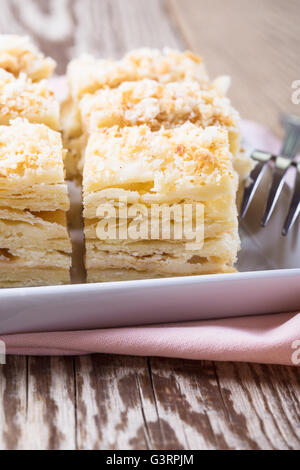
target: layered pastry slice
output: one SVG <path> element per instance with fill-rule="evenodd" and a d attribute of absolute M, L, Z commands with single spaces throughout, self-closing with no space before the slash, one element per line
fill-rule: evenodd
<path fill-rule="evenodd" d="M 66 165 L 68 176 L 72 178 L 82 174 L 82 158 L 88 137 L 92 131 L 98 128 L 110 127 L 114 125 L 123 126 L 146 124 L 154 130 L 159 128 L 177 126 L 189 121 L 204 128 L 210 125 L 220 125 L 228 128 L 231 151 L 233 155 L 235 168 L 240 177 L 240 181 L 245 181 L 254 165 L 251 160 L 241 149 L 240 117 L 226 96 L 230 83 L 229 77 L 222 76 L 210 82 L 201 58 L 189 52 L 182 53 L 167 49 L 163 51 L 148 49 L 140 49 L 127 54 L 121 61 L 98 60 L 88 56 L 84 56 L 71 62 L 68 68 L 69 97 L 62 106 L 62 123 L 65 145 L 68 150 Z"/>
<path fill-rule="evenodd" d="M 97 90 L 105 88 L 115 88 L 124 82 L 131 81 L 135 82 L 147 78 L 164 83 L 192 80 L 205 84 L 208 80 L 205 68 L 201 57 L 195 55 L 190 52 L 183 53 L 169 49 L 160 50 L 143 48 L 131 52 L 119 61 L 109 60 L 102 60 L 86 55 L 72 61 L 69 65 L 67 75 L 69 91 L 69 96 L 62 107 L 62 120 L 65 143 L 69 150 L 67 165 L 67 172 L 70 177 L 77 176 L 77 161 L 81 146 L 81 137 L 83 132 L 79 104 L 85 94 L 94 94 Z"/>
<path fill-rule="evenodd" d="M 252 167 L 252 161 L 241 154 L 241 142 L 240 119 L 238 112 L 233 108 L 229 100 L 224 94 L 226 86 L 226 79 L 224 77 L 223 82 L 209 84 L 201 85 L 195 81 L 174 82 L 165 84 L 146 79 L 135 82 L 125 82 L 118 87 L 113 89 L 106 88 L 93 94 L 88 94 L 83 97 L 79 106 L 84 134 L 77 151 L 82 155 L 88 137 L 92 132 L 116 125 L 122 127 L 146 124 L 153 130 L 158 130 L 163 127 L 168 128 L 179 126 L 187 122 L 191 122 L 203 128 L 214 125 L 223 127 L 228 131 L 230 147 L 235 168 L 242 180 L 248 175 Z M 82 163 L 79 158 L 79 171 L 82 167 Z"/>
<path fill-rule="evenodd" d="M 21 73 L 24 73 L 34 82 L 50 77 L 55 69 L 56 64 L 54 60 L 43 55 L 30 40 L 29 38 L 15 35 L 0 35 L 0 68 L 1 68 L 11 73 L 17 78 Z"/>
<path fill-rule="evenodd" d="M 236 202 L 238 179 L 233 167 L 228 138 L 228 132 L 220 127 L 212 126 L 203 129 L 190 122 L 174 128 L 154 130 L 145 125 L 126 127 L 113 127 L 94 132 L 89 139 L 84 160 L 83 186 L 86 250 L 86 267 L 89 282 L 95 282 L 233 272 L 239 246 L 238 225 Z"/>
<path fill-rule="evenodd" d="M 137 81 L 146 78 L 156 80 L 162 83 L 189 80 L 197 81 L 201 83 L 206 83 L 208 79 L 202 58 L 188 51 L 183 53 L 178 51 L 166 48 L 161 51 L 156 49 L 141 48 L 133 51 L 127 54 L 119 61 L 108 59 L 97 59 L 91 56 L 86 55 L 74 60 L 69 64 L 68 71 L 68 79 L 71 97 L 76 101 L 80 100 L 85 93 L 92 93 L 104 87 L 115 88 L 125 81 Z"/>
<path fill-rule="evenodd" d="M 66 223 L 66 213 L 69 208 L 69 200 L 67 186 L 64 179 L 63 156 L 63 148 L 60 134 L 41 124 L 32 124 L 25 120 L 18 118 L 12 122 L 10 126 L 0 126 L 0 287 L 32 286 L 61 284 L 70 282 L 71 246 Z"/>
<path fill-rule="evenodd" d="M 18 117 L 26 118 L 30 123 L 42 123 L 55 130 L 60 131 L 60 113 L 59 104 L 55 97 L 53 92 L 49 89 L 45 80 L 34 83 L 23 73 L 17 78 L 12 74 L 0 68 L 0 125 L 8 125 L 10 121 Z"/>

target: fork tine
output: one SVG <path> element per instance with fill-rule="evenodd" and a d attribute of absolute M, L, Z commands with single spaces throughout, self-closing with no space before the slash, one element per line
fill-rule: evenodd
<path fill-rule="evenodd" d="M 262 178 L 265 167 L 265 163 L 264 163 L 259 162 L 253 171 L 251 175 L 252 183 L 244 189 L 244 194 L 241 208 L 241 212 L 240 215 L 242 219 L 245 218 L 257 188 Z"/>
<path fill-rule="evenodd" d="M 300 162 L 297 166 L 297 170 L 296 181 L 295 185 L 294 192 L 287 217 L 283 228 L 282 235 L 285 236 L 289 233 L 290 230 L 293 226 L 296 221 L 296 220 L 300 213 Z"/>
<path fill-rule="evenodd" d="M 268 196 L 267 203 L 264 215 L 261 223 L 264 228 L 267 225 L 274 210 L 276 204 L 280 195 L 284 184 L 287 171 L 287 168 L 291 165 L 291 161 L 279 156 L 277 160 L 281 159 L 282 167 L 278 161 L 273 173 L 273 178 L 271 188 Z"/>
<path fill-rule="evenodd" d="M 240 216 L 242 219 L 245 218 L 257 188 L 262 178 L 267 163 L 273 156 L 264 152 L 255 151 L 252 155 L 254 159 L 259 161 L 259 162 L 254 169 L 251 174 L 250 178 L 252 182 L 245 188 L 241 207 Z"/>
<path fill-rule="evenodd" d="M 299 145 L 299 128 L 298 130 L 293 127 L 289 132 L 286 140 L 284 141 L 280 154 L 284 156 L 295 156 L 297 152 Z"/>

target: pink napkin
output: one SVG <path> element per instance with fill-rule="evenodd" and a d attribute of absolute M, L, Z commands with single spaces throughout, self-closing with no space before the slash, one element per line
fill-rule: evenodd
<path fill-rule="evenodd" d="M 0 340 L 5 342 L 7 354 L 34 355 L 77 355 L 93 353 L 108 353 L 130 355 L 172 357 L 199 360 L 230 361 L 300 365 L 300 312 L 281 314 L 198 322 L 100 330 L 86 331 L 41 333 L 0 336 Z M 262 127 L 252 122 L 243 121 L 243 133 L 248 142 L 258 149 L 278 152 L 280 145 L 280 141 L 272 136 Z"/>
<path fill-rule="evenodd" d="M 230 361 L 300 365 L 300 313 L 292 313 L 209 321 L 152 326 L 86 331 L 42 333 L 0 336 L 0 340 L 5 342 L 8 354 L 37 355 L 80 355 L 92 353 L 109 353 L 127 355 L 171 357 L 199 360 Z"/>

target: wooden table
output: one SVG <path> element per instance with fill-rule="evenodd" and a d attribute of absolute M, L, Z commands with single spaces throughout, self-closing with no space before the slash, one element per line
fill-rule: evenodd
<path fill-rule="evenodd" d="M 9 357 L 7 365 L 0 367 L 0 449 L 279 449 L 300 449 L 300 370 L 296 368 L 255 365 L 96 355 L 78 358 L 61 358 Z M 126 50 L 140 45 L 159 47 L 190 47 L 204 56 L 212 75 L 227 73 L 233 76 L 232 98 L 244 117 L 262 122 L 279 135 L 278 114 L 281 110 L 299 113 L 299 108 L 291 102 L 291 82 L 300 78 L 299 59 L 300 43 L 299 26 L 300 0 L 167 0 L 5 0 L 1 0 L 0 31 L 32 34 L 43 49 L 58 61 L 60 74 L 64 72 L 67 61 L 73 56 L 86 51 L 104 56 L 118 56 Z"/>

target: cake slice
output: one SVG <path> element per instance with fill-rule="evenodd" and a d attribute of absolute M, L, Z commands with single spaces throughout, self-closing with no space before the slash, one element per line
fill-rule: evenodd
<path fill-rule="evenodd" d="M 195 81 L 175 82 L 163 84 L 153 80 L 145 79 L 137 82 L 125 82 L 118 87 L 113 89 L 106 88 L 95 93 L 85 95 L 80 103 L 81 119 L 84 131 L 89 134 L 96 130 L 106 127 L 118 126 L 122 127 L 146 124 L 153 130 L 158 130 L 162 127 L 168 128 L 181 125 L 188 121 L 196 124 L 204 128 L 213 125 L 218 125 L 226 127 L 232 135 L 231 142 L 231 150 L 235 155 L 239 150 L 240 128 L 240 120 L 238 112 L 232 107 L 228 98 L 223 96 L 213 85 L 202 87 Z"/>
<path fill-rule="evenodd" d="M 8 125 L 10 121 L 18 117 L 26 118 L 29 122 L 34 123 L 44 124 L 56 131 L 60 131 L 60 113 L 59 104 L 55 97 L 53 92 L 49 88 L 44 80 L 34 84 L 23 72 L 18 78 L 3 69 L 0 69 L 0 125 Z"/>
<path fill-rule="evenodd" d="M 162 51 L 155 49 L 142 48 L 133 51 L 125 55 L 120 61 L 96 59 L 92 56 L 86 55 L 72 61 L 69 65 L 67 75 L 71 96 L 74 101 L 79 101 L 86 93 L 93 93 L 99 89 L 107 87 L 114 88 L 118 86 L 125 81 L 137 81 L 146 78 L 156 80 L 162 83 L 166 83 L 178 81 L 191 80 L 207 83 L 208 79 L 202 58 L 188 51 L 183 53 L 178 51 L 166 48 Z"/>
<path fill-rule="evenodd" d="M 63 157 L 64 153 L 60 134 L 41 124 L 33 124 L 18 117 L 8 126 L 0 126 L 0 283 L 1 287 L 33 286 L 58 284 L 70 282 L 71 244 L 67 228 L 66 213 L 70 206 L 66 182 L 64 178 Z"/>
<path fill-rule="evenodd" d="M 67 211 L 69 207 L 69 200 L 67 186 L 64 180 L 63 156 L 64 152 L 60 134 L 50 129 L 46 125 L 32 124 L 18 117 L 10 126 L 0 126 L 0 206 L 24 210 L 28 209 L 33 211 L 62 210 Z"/>
<path fill-rule="evenodd" d="M 231 106 L 230 100 L 213 84 L 204 86 L 195 81 L 187 81 L 162 84 L 156 81 L 147 79 L 135 82 L 125 82 L 116 88 L 100 90 L 94 94 L 88 94 L 84 96 L 80 103 L 81 120 L 85 136 L 82 141 L 82 146 L 92 132 L 102 128 L 116 126 L 122 127 L 146 124 L 153 130 L 158 130 L 162 127 L 169 128 L 182 125 L 186 122 L 191 122 L 203 128 L 216 125 L 226 128 L 229 134 L 230 150 L 234 157 L 240 153 L 240 144 L 241 138 L 239 113 Z"/>
<path fill-rule="evenodd" d="M 30 40 L 29 38 L 15 35 L 0 35 L 0 68 L 4 69 L 18 78 L 21 73 L 25 73 L 28 78 L 35 82 L 50 77 L 55 69 L 56 64 L 54 60 L 43 55 Z"/>
<path fill-rule="evenodd" d="M 74 60 L 69 64 L 67 73 L 69 96 L 62 106 L 62 124 L 64 132 L 64 140 L 69 152 L 66 164 L 68 177 L 72 178 L 78 175 L 77 165 L 82 142 L 81 136 L 83 132 L 79 104 L 85 94 L 93 94 L 100 89 L 117 87 L 124 82 L 142 80 L 147 78 L 164 83 L 187 80 L 193 80 L 203 84 L 208 82 L 206 71 L 201 57 L 195 55 L 188 51 L 183 53 L 166 48 L 162 51 L 155 49 L 140 48 L 131 52 L 118 61 L 97 59 L 91 56 L 86 55 Z"/>
<path fill-rule="evenodd" d="M 62 123 L 65 145 L 68 150 L 66 165 L 68 177 L 72 179 L 82 175 L 84 149 L 89 135 L 98 128 L 147 124 L 152 130 L 177 126 L 189 121 L 204 128 L 211 125 L 219 125 L 227 128 L 229 133 L 230 147 L 233 156 L 235 169 L 239 174 L 241 183 L 247 178 L 253 167 L 253 162 L 241 149 L 240 117 L 226 96 L 230 83 L 229 77 L 221 76 L 211 82 L 208 78 L 201 58 L 189 52 L 183 53 L 167 49 L 161 52 L 154 49 L 139 49 L 132 52 L 119 61 L 105 60 L 97 60 L 90 56 L 84 56 L 71 62 L 68 68 L 69 97 L 62 106 Z"/>
<path fill-rule="evenodd" d="M 113 127 L 94 132 L 89 139 L 85 156 L 83 179 L 84 210 L 86 243 L 86 265 L 89 282 L 156 277 L 164 277 L 216 273 L 233 272 L 239 246 L 237 211 L 236 207 L 237 177 L 233 167 L 228 138 L 228 132 L 220 127 L 212 126 L 203 129 L 190 122 L 178 127 L 154 131 L 144 125 L 123 128 Z M 202 234 L 202 238 L 191 241 L 184 231 L 180 239 L 173 234 L 183 219 L 193 227 L 194 233 Z M 137 223 L 146 223 L 147 229 L 138 240 L 131 236 Z M 100 230 L 103 225 L 107 225 L 106 233 Z M 110 216 L 103 216 L 103 208 Z M 197 217 L 198 208 L 202 218 Z M 191 210 L 186 213 L 187 206 Z"/>

